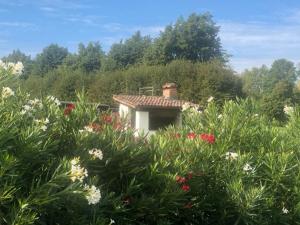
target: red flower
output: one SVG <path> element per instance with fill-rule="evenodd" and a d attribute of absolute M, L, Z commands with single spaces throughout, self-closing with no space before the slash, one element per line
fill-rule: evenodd
<path fill-rule="evenodd" d="M 190 202 L 186 204 L 185 203 L 184 208 L 185 208 L 189 209 L 193 207 L 193 206 L 192 202 Z"/>
<path fill-rule="evenodd" d="M 190 171 L 187 175 L 187 179 L 189 180 L 192 179 L 193 175 L 192 171 L 191 173 Z"/>
<path fill-rule="evenodd" d="M 71 103 L 70 103 L 68 104 L 67 104 L 66 108 L 64 110 L 64 115 L 67 116 L 71 113 L 74 108 L 75 110 L 75 105 Z"/>
<path fill-rule="evenodd" d="M 104 115 L 103 117 L 103 121 L 106 123 L 112 123 L 112 116 L 108 115 Z"/>
<path fill-rule="evenodd" d="M 94 130 L 92 131 L 99 132 L 101 129 L 101 125 L 97 123 L 92 123 L 88 126 L 90 127 Z"/>
<path fill-rule="evenodd" d="M 203 141 L 205 141 L 211 144 L 215 143 L 215 136 L 212 134 L 201 134 L 200 137 Z"/>
<path fill-rule="evenodd" d="M 189 139 L 193 140 L 196 136 L 196 134 L 192 132 L 188 134 L 187 137 Z"/>
<path fill-rule="evenodd" d="M 64 109 L 64 115 L 66 116 L 70 114 L 72 110 L 72 109 L 67 107 L 67 108 Z"/>
<path fill-rule="evenodd" d="M 73 110 L 74 108 L 75 110 L 75 104 L 71 103 L 68 103 L 67 106 L 67 108 L 69 108 Z"/>
<path fill-rule="evenodd" d="M 185 177 L 177 176 L 176 177 L 176 182 L 180 184 L 185 183 L 187 182 L 185 181 L 187 181 Z"/>
<path fill-rule="evenodd" d="M 185 184 L 180 188 L 184 191 L 187 192 L 190 190 L 190 186 Z"/>

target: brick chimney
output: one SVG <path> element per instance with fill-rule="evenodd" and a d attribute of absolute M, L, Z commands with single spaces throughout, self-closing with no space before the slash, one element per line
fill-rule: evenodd
<path fill-rule="evenodd" d="M 177 85 L 174 83 L 167 83 L 162 86 L 163 92 L 163 97 L 167 99 L 176 99 L 177 97 Z"/>

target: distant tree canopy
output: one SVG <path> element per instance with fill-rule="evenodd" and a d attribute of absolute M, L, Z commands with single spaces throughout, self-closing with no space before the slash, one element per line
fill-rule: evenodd
<path fill-rule="evenodd" d="M 225 56 L 221 46 L 220 38 L 218 37 L 219 27 L 214 23 L 210 14 L 206 13 L 201 15 L 193 14 L 186 20 L 179 18 L 175 24 L 167 26 L 157 39 L 155 39 L 153 45 L 148 50 L 145 56 L 146 63 L 154 64 L 169 63 L 171 60 L 182 59 L 190 60 L 194 62 L 205 62 L 214 59 L 224 60 Z"/>
<path fill-rule="evenodd" d="M 56 44 L 52 44 L 47 47 L 43 49 L 42 53 L 38 54 L 35 61 L 34 66 L 34 74 L 44 75 L 47 72 L 56 68 L 63 63 L 64 59 L 68 56 L 68 52 L 67 48 L 61 47 Z"/>

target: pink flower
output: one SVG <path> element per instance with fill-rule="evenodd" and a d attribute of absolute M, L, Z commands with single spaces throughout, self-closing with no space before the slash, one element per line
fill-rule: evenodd
<path fill-rule="evenodd" d="M 194 138 L 195 140 L 196 134 L 192 132 L 188 134 L 187 137 L 187 138 L 193 140 Z"/>

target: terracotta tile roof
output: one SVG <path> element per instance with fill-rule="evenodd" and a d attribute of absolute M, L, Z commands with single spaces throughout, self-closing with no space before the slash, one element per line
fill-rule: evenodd
<path fill-rule="evenodd" d="M 187 101 L 182 100 L 168 99 L 167 99 L 162 96 L 147 96 L 127 95 L 114 95 L 113 98 L 115 101 L 131 107 L 134 108 L 162 108 L 177 109 L 181 109 L 181 107 L 186 103 L 190 103 L 188 104 L 194 105 L 196 105 L 192 103 Z"/>

